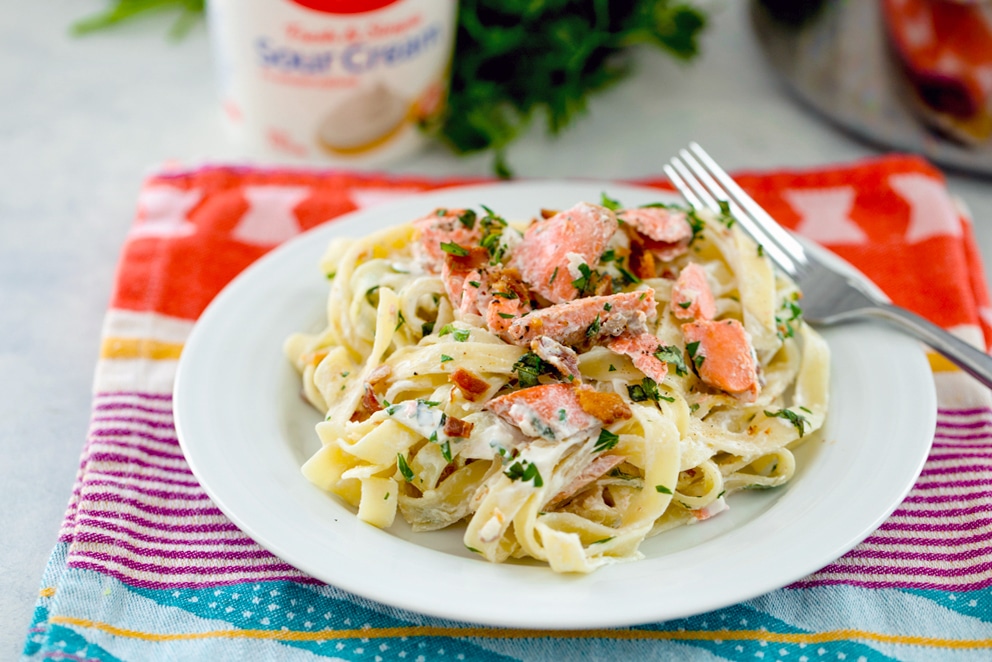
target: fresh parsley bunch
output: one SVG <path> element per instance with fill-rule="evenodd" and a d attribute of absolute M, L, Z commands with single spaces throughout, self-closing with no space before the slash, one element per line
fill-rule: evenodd
<path fill-rule="evenodd" d="M 631 47 L 648 43 L 686 61 L 698 53 L 698 38 L 707 20 L 702 10 L 679 0 L 460 0 L 448 111 L 432 129 L 458 155 L 492 150 L 496 173 L 506 178 L 511 174 L 505 160 L 506 148 L 525 132 L 536 115 L 544 114 L 549 134 L 556 135 L 586 109 L 588 97 L 631 73 Z M 178 11 L 179 16 L 171 31 L 174 37 L 181 37 L 203 11 L 205 0 L 113 0 L 106 11 L 78 22 L 73 29 L 78 34 L 103 29 L 152 11 Z"/>
<path fill-rule="evenodd" d="M 496 172 L 505 177 L 511 175 L 505 161 L 505 149 L 527 129 L 536 114 L 544 114 L 549 134 L 556 135 L 586 109 L 589 96 L 631 73 L 630 46 L 645 44 L 656 46 L 685 61 L 698 53 L 698 38 L 706 22 L 703 11 L 686 3 L 669 0 L 460 0 L 458 25 L 448 108 L 439 129 L 440 138 L 458 154 L 494 150 Z"/>

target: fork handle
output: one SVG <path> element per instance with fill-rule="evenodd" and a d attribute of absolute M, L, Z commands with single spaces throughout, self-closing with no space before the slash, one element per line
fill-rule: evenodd
<path fill-rule="evenodd" d="M 863 312 L 883 319 L 903 329 L 935 350 L 988 387 L 992 389 L 992 356 L 974 347 L 920 316 L 905 309 L 883 302 L 876 307 L 866 308 Z"/>

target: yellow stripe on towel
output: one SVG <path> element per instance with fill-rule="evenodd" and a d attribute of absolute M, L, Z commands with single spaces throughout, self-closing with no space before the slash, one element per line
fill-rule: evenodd
<path fill-rule="evenodd" d="M 86 619 L 54 615 L 49 618 L 49 622 L 99 630 L 115 636 L 150 641 L 183 641 L 213 639 L 253 639 L 287 641 L 304 641 L 414 637 L 434 637 L 532 639 L 551 637 L 569 639 L 704 641 L 720 641 L 739 640 L 781 643 L 816 644 L 849 640 L 955 649 L 992 649 L 992 639 L 959 639 L 891 634 L 852 629 L 843 629 L 809 633 L 793 632 L 783 633 L 764 630 L 668 631 L 632 629 L 542 630 L 486 628 L 482 627 L 451 627 L 417 626 L 341 630 L 299 631 L 287 630 L 233 629 L 182 633 L 153 633 L 136 631 Z"/>
<path fill-rule="evenodd" d="M 108 337 L 103 340 L 100 353 L 101 359 L 137 359 L 141 358 L 155 360 L 178 360 L 183 347 L 183 343 L 175 343 L 143 338 L 128 338 Z"/>

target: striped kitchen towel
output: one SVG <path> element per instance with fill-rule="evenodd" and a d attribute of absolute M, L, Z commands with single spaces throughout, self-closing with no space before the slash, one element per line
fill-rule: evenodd
<path fill-rule="evenodd" d="M 153 175 L 141 190 L 136 218 L 123 249 L 96 372 L 92 417 L 74 490 L 57 544 L 41 582 L 40 594 L 24 650 L 24 659 L 139 660 L 331 659 L 381 661 L 616 659 L 663 660 L 992 660 L 992 402 L 987 391 L 937 356 L 930 357 L 939 398 L 937 429 L 930 458 L 910 495 L 878 530 L 846 555 L 795 584 L 715 612 L 637 627 L 553 632 L 492 628 L 443 620 L 382 605 L 316 581 L 267 552 L 237 528 L 211 502 L 189 470 L 178 444 L 172 418 L 171 391 L 178 357 L 195 320 L 224 285 L 259 256 L 290 237 L 342 213 L 420 191 L 469 182 L 347 173 L 208 167 Z M 992 318 L 984 273 L 966 212 L 952 199 L 939 172 L 914 157 L 891 156 L 860 163 L 805 171 L 741 174 L 738 181 L 783 223 L 840 254 L 874 279 L 893 299 L 984 348 L 992 341 Z M 663 179 L 639 182 L 664 188 Z"/>

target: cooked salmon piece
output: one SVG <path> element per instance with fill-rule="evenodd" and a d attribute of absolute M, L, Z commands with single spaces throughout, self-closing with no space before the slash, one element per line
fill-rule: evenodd
<path fill-rule="evenodd" d="M 588 297 L 539 309 L 517 319 L 513 319 L 506 332 L 505 339 L 512 343 L 524 346 L 540 336 L 545 336 L 563 345 L 573 347 L 594 344 L 619 335 L 624 332 L 639 333 L 646 330 L 646 322 L 656 317 L 656 306 L 653 289 L 647 289 L 630 292 Z"/>
<path fill-rule="evenodd" d="M 554 508 L 566 501 L 625 461 L 625 456 L 614 454 L 600 454 L 595 457 L 589 465 L 576 476 L 557 494 L 546 504 L 546 508 Z"/>
<path fill-rule="evenodd" d="M 467 250 L 474 246 L 478 246 L 482 237 L 482 230 L 472 211 L 464 209 L 437 209 L 432 213 L 412 222 L 415 230 L 412 248 L 415 257 L 428 273 L 437 274 L 441 272 L 447 252 L 442 248 L 442 244 L 449 245 L 453 244 L 463 249 Z"/>
<path fill-rule="evenodd" d="M 531 289 L 553 303 L 560 303 L 576 299 L 581 294 L 572 282 L 580 278 L 579 265 L 585 264 L 590 270 L 594 270 L 611 237 L 617 230 L 619 225 L 613 212 L 602 206 L 585 203 L 578 204 L 547 219 L 538 219 L 528 227 L 521 242 L 514 248 L 509 264 L 517 268 Z"/>
<path fill-rule="evenodd" d="M 686 252 L 693 235 L 692 227 L 688 221 L 685 212 L 671 210 L 663 207 L 643 207 L 645 208 L 623 209 L 616 215 L 643 238 L 643 246 L 662 261 L 669 261 Z"/>
<path fill-rule="evenodd" d="M 608 347 L 613 351 L 630 357 L 635 367 L 642 371 L 645 375 L 660 384 L 668 373 L 668 364 L 656 356 L 661 344 L 657 337 L 650 333 L 645 332 L 638 334 L 624 334 L 609 342 Z"/>
<path fill-rule="evenodd" d="M 696 263 L 689 263 L 680 273 L 672 289 L 670 308 L 675 317 L 681 319 L 712 319 L 716 312 L 715 300 L 708 282 L 705 270 Z"/>
<path fill-rule="evenodd" d="M 682 331 L 687 351 L 695 366 L 700 377 L 705 383 L 736 396 L 745 401 L 752 401 L 758 396 L 759 386 L 756 357 L 747 332 L 741 323 L 734 319 L 717 320 L 699 320 L 682 325 Z"/>
<path fill-rule="evenodd" d="M 540 336 L 530 342 L 531 351 L 543 360 L 555 367 L 562 376 L 575 383 L 581 383 L 581 377 L 578 362 L 578 355 L 574 350 L 546 336 Z"/>
<path fill-rule="evenodd" d="M 602 421 L 584 410 L 580 405 L 575 389 L 572 385 L 561 383 L 537 385 L 493 398 L 485 407 L 489 410 L 520 429 L 525 435 L 553 440 L 560 440 L 584 431 L 593 429 L 602 425 Z"/>
<path fill-rule="evenodd" d="M 480 314 L 479 300 L 484 298 L 487 305 L 485 294 L 488 290 L 489 280 L 488 266 L 489 256 L 487 249 L 478 246 L 465 248 L 466 255 L 457 255 L 445 252 L 442 259 L 441 278 L 452 307 L 464 314 Z M 485 311 L 485 305 L 480 309 Z"/>
<path fill-rule="evenodd" d="M 508 329 L 514 321 L 531 312 L 530 294 L 517 271 L 511 268 L 498 268 L 493 273 L 493 278 L 486 293 L 487 300 L 485 312 L 487 325 L 490 331 L 507 341 Z"/>
<path fill-rule="evenodd" d="M 570 384 L 554 383 L 530 387 L 494 398 L 485 406 L 492 412 L 518 427 L 529 436 L 550 439 L 561 439 L 617 421 L 630 418 L 633 414 L 621 397 L 615 393 L 599 392 L 587 387 L 577 387 Z"/>

